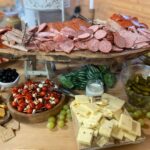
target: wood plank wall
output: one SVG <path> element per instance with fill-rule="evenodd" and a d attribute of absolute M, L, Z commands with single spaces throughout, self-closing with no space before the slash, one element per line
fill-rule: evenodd
<path fill-rule="evenodd" d="M 96 12 L 95 17 L 98 18 L 102 19 L 106 19 L 112 15 L 114 13 L 120 13 L 134 16 L 138 17 L 141 22 L 145 22 L 146 23 L 150 26 L 150 0 L 95 0 L 95 6 Z M 80 0 L 80 1 L 82 8 L 82 14 L 87 17 L 90 16 L 89 11 L 89 0 Z"/>

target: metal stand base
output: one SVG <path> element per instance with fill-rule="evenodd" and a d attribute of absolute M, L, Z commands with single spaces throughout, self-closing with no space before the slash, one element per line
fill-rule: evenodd
<path fill-rule="evenodd" d="M 30 79 L 30 76 L 45 76 L 49 79 L 53 77 L 54 75 L 54 74 L 55 69 L 56 71 L 55 64 L 54 62 L 44 61 L 38 61 L 37 63 L 36 56 L 30 56 L 26 59 L 28 60 L 25 60 L 24 64 L 25 74 L 25 79 L 28 80 Z M 44 70 L 37 70 L 37 64 L 40 63 L 44 64 L 45 67 Z"/>

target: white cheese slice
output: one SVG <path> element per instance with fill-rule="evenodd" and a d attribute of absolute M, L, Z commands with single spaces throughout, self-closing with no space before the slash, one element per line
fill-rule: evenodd
<path fill-rule="evenodd" d="M 111 112 L 109 109 L 105 108 L 101 110 L 102 113 L 104 117 L 110 118 L 110 120 L 113 116 L 112 110 Z"/>
<path fill-rule="evenodd" d="M 84 104 L 81 104 L 84 108 L 85 109 L 88 111 L 89 111 L 93 114 L 99 111 L 99 107 L 94 103 L 88 103 Z"/>
<path fill-rule="evenodd" d="M 111 133 L 113 128 L 113 122 L 110 121 L 106 119 L 101 121 L 103 122 L 99 124 L 101 124 L 99 130 L 99 134 L 106 137 L 111 137 Z"/>
<path fill-rule="evenodd" d="M 75 95 L 75 103 L 78 104 L 83 104 L 90 103 L 90 98 L 88 96 L 84 95 Z"/>
<path fill-rule="evenodd" d="M 78 114 L 76 114 L 76 116 L 79 126 L 81 126 L 85 120 L 85 117 L 82 116 Z"/>
<path fill-rule="evenodd" d="M 99 129 L 98 128 L 94 130 L 94 137 L 97 137 L 99 132 Z"/>
<path fill-rule="evenodd" d="M 109 104 L 108 100 L 102 99 L 104 100 L 101 100 L 95 103 L 98 105 L 101 106 L 107 106 Z"/>
<path fill-rule="evenodd" d="M 125 131 L 124 132 L 124 137 L 129 140 L 134 142 L 135 141 L 137 136 L 132 134 Z"/>
<path fill-rule="evenodd" d="M 118 128 L 117 126 L 113 126 L 112 132 L 111 135 L 113 138 L 121 140 L 123 139 L 124 134 L 122 130 L 123 129 Z"/>
<path fill-rule="evenodd" d="M 92 129 L 88 129 L 86 128 L 80 127 L 77 138 L 77 142 L 79 142 L 79 143 L 84 145 L 91 146 L 92 138 L 93 140 L 93 135 L 94 131 Z"/>
<path fill-rule="evenodd" d="M 103 114 L 99 112 L 97 113 L 93 115 L 93 114 L 89 116 L 89 118 L 84 121 L 83 124 L 84 127 L 93 129 L 94 128 L 98 127 L 100 119 L 101 119 L 102 115 Z"/>
<path fill-rule="evenodd" d="M 99 138 L 96 143 L 99 147 L 103 147 L 105 145 L 109 143 L 109 138 L 104 136 L 103 136 Z"/>
<path fill-rule="evenodd" d="M 132 121 L 133 119 L 131 117 L 124 114 L 121 114 L 121 115 L 118 126 L 120 126 L 118 127 L 129 132 L 131 132 L 132 128 Z"/>
<path fill-rule="evenodd" d="M 117 111 L 113 113 L 113 117 L 117 120 L 120 120 L 120 117 L 122 113 L 122 109 L 121 109 L 117 110 Z"/>
<path fill-rule="evenodd" d="M 109 105 L 113 108 L 115 108 L 117 111 L 117 109 L 121 109 L 125 103 L 125 102 L 126 101 L 122 100 L 121 99 L 106 93 L 104 93 L 101 98 L 102 100 L 105 99 L 103 100 L 108 100 L 109 101 Z"/>
<path fill-rule="evenodd" d="M 131 129 L 130 133 L 137 136 L 141 136 L 141 124 L 138 122 L 134 120 L 132 122 L 132 131 Z"/>

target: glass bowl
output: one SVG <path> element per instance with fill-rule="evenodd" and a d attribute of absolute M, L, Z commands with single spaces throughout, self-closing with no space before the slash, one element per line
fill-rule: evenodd
<path fill-rule="evenodd" d="M 150 66 L 145 65 L 141 64 L 135 64 L 137 65 L 132 65 L 126 66 L 122 69 L 121 74 L 121 79 L 124 85 L 125 90 L 128 97 L 128 102 L 132 105 L 136 107 L 144 108 L 149 107 L 150 109 L 150 92 L 147 93 L 143 90 L 145 90 L 143 85 L 142 84 L 143 88 L 139 90 L 141 91 L 139 92 L 137 88 L 136 83 L 135 84 L 136 89 L 135 89 L 133 84 L 132 83 L 133 79 L 135 76 L 136 75 L 140 74 L 146 79 L 149 75 L 150 77 Z M 150 89 L 150 85 L 148 89 L 149 91 Z M 140 86 L 141 88 L 141 85 Z"/>

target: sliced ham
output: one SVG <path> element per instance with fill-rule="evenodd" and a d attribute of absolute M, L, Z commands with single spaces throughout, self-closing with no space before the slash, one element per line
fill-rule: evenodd
<path fill-rule="evenodd" d="M 31 28 L 27 31 L 29 32 L 33 32 L 34 33 L 38 31 L 38 27 L 36 26 Z"/>
<path fill-rule="evenodd" d="M 105 39 L 99 42 L 99 50 L 104 53 L 108 53 L 112 50 L 112 46 L 111 42 Z"/>
<path fill-rule="evenodd" d="M 74 46 L 74 44 L 72 40 L 66 40 L 66 41 L 59 44 L 60 50 L 61 48 L 64 52 L 69 53 L 73 50 Z"/>
<path fill-rule="evenodd" d="M 125 48 L 126 46 L 126 42 L 125 38 L 121 36 L 118 32 L 115 32 L 113 33 L 114 37 L 114 41 L 115 45 L 119 47 L 120 48 Z"/>
<path fill-rule="evenodd" d="M 140 43 L 136 44 L 134 48 L 137 49 L 141 48 L 145 48 L 145 47 L 149 46 L 149 44 L 145 42 Z"/>
<path fill-rule="evenodd" d="M 41 32 L 47 28 L 47 23 L 41 23 L 43 24 L 39 25 L 38 30 L 37 32 Z"/>
<path fill-rule="evenodd" d="M 48 38 L 51 37 L 49 38 L 56 36 L 56 34 L 49 32 L 40 32 L 36 34 L 38 35 L 36 36 L 44 38 Z"/>
<path fill-rule="evenodd" d="M 76 37 L 76 33 L 77 34 L 75 30 L 71 28 L 67 27 L 65 27 L 61 29 L 60 33 L 61 33 L 69 38 L 74 39 L 72 38 Z"/>
<path fill-rule="evenodd" d="M 99 40 L 100 40 L 106 37 L 107 33 L 105 30 L 99 30 L 95 32 L 94 37 Z"/>
<path fill-rule="evenodd" d="M 78 41 L 74 43 L 76 48 L 79 49 L 88 49 L 87 43 L 82 41 Z"/>
<path fill-rule="evenodd" d="M 87 42 L 88 49 L 93 52 L 97 52 L 99 49 L 99 41 L 96 39 L 94 38 L 90 40 Z"/>
<path fill-rule="evenodd" d="M 149 38 L 150 40 L 150 33 L 146 32 L 144 32 L 146 31 L 141 28 L 139 28 L 137 29 L 139 33 L 147 38 Z M 147 31 L 148 31 L 148 30 L 147 29 Z"/>
<path fill-rule="evenodd" d="M 99 25 L 93 25 L 88 28 L 92 30 L 93 30 L 94 33 L 99 29 Z"/>
<path fill-rule="evenodd" d="M 57 34 L 53 39 L 53 41 L 58 42 L 62 42 L 68 39 L 67 37 L 61 34 Z"/>
<path fill-rule="evenodd" d="M 150 40 L 146 37 L 142 35 L 139 35 L 138 33 L 137 38 L 135 42 L 135 44 L 146 42 L 149 42 Z"/>

